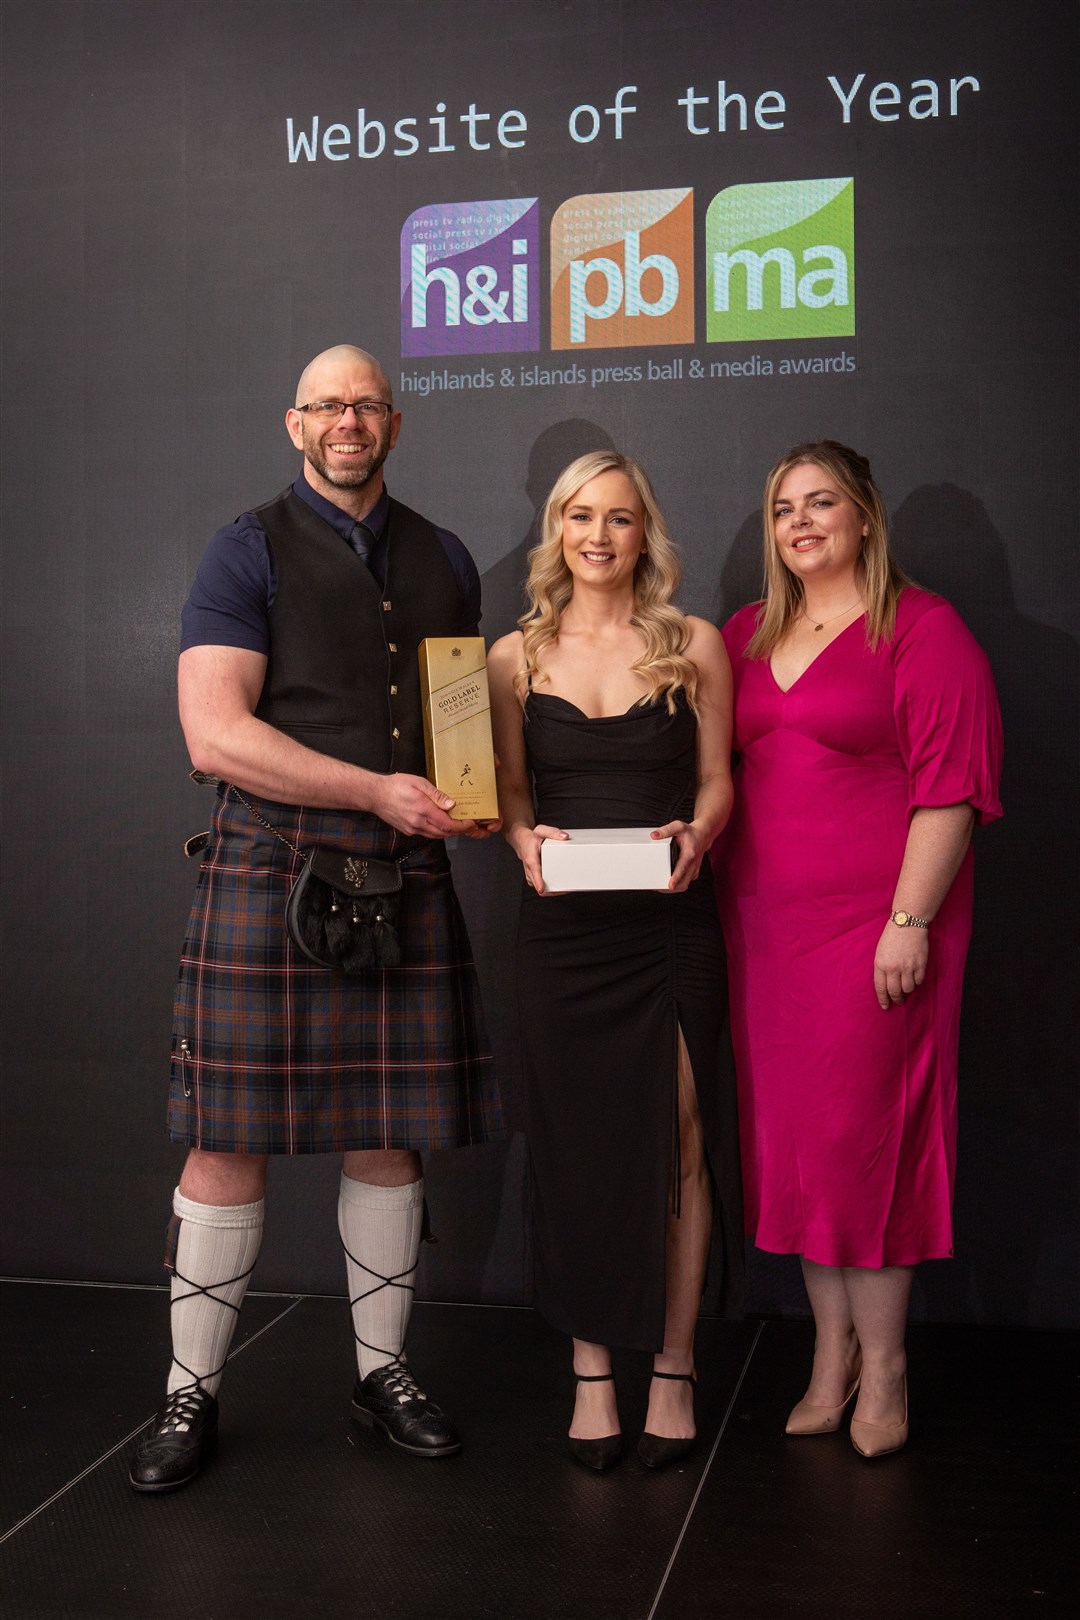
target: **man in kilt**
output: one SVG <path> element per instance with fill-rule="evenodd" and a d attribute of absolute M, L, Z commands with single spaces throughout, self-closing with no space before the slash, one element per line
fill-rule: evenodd
<path fill-rule="evenodd" d="M 174 1029 L 168 1130 L 190 1149 L 174 1198 L 167 1263 L 172 1273 L 173 1356 L 165 1401 L 130 1461 L 130 1482 L 141 1491 L 173 1490 L 194 1478 L 217 1437 L 217 1394 L 237 1314 L 260 1247 L 268 1155 L 280 1153 L 343 1152 L 338 1212 L 358 1359 L 353 1414 L 415 1457 L 442 1457 L 461 1448 L 451 1421 L 417 1384 L 402 1353 L 425 1207 L 419 1149 L 476 1143 L 500 1135 L 499 1109 L 470 947 L 452 885 L 444 841 L 451 835 L 486 836 L 489 829 L 449 817 L 454 802 L 425 778 L 417 647 L 423 637 L 474 634 L 480 611 L 478 572 L 460 540 L 387 496 L 382 468 L 401 428 L 386 372 L 370 354 L 341 345 L 317 356 L 303 372 L 285 426 L 304 463 L 296 484 L 215 534 L 185 606 L 179 673 L 180 717 L 194 767 L 219 783 L 181 962 Z M 400 964 L 349 974 L 308 959 L 285 933 L 285 901 L 314 848 L 400 864 Z"/>

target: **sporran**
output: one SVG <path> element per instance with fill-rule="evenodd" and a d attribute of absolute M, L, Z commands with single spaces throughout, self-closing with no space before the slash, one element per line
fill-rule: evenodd
<path fill-rule="evenodd" d="M 255 820 L 302 859 L 303 865 L 286 901 L 285 924 L 291 941 L 302 954 L 318 965 L 353 975 L 395 967 L 402 961 L 398 928 L 403 865 L 414 852 L 412 848 L 393 861 L 319 848 L 301 850 L 266 820 L 234 786 L 230 789 Z"/>

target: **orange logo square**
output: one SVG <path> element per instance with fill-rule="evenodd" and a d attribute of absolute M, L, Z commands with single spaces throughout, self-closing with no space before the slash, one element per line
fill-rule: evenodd
<path fill-rule="evenodd" d="M 694 342 L 693 231 L 693 191 L 689 188 L 585 195 L 566 200 L 555 213 L 551 229 L 552 350 L 688 344 Z"/>

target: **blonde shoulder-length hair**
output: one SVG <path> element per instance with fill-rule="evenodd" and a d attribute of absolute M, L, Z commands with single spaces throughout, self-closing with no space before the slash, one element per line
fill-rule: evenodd
<path fill-rule="evenodd" d="M 796 445 L 768 473 L 763 500 L 764 598 L 759 610 L 757 626 L 744 652 L 748 658 L 769 658 L 804 608 L 803 584 L 783 563 L 776 543 L 774 514 L 779 489 L 788 472 L 797 465 L 819 465 L 856 507 L 866 523 L 866 532 L 856 565 L 860 589 L 865 605 L 866 640 L 871 652 L 894 635 L 898 597 L 912 582 L 888 554 L 888 514 L 866 458 L 844 444 L 829 439 Z"/>
<path fill-rule="evenodd" d="M 622 472 L 633 484 L 643 504 L 645 550 L 636 564 L 633 581 L 633 607 L 630 621 L 644 642 L 641 655 L 630 668 L 644 676 L 650 685 L 641 703 L 665 700 L 669 712 L 674 712 L 676 695 L 681 687 L 691 708 L 696 710 L 697 667 L 684 655 L 691 636 L 687 619 L 671 601 L 682 577 L 679 559 L 645 470 L 632 458 L 613 451 L 596 451 L 577 458 L 558 476 L 542 512 L 539 543 L 528 554 L 529 570 L 525 585 L 528 608 L 518 621 L 523 630 L 524 664 L 515 681 L 522 703 L 531 682 L 547 679 L 539 667 L 540 654 L 558 638 L 560 620 L 573 594 L 573 577 L 563 555 L 563 514 L 575 495 L 589 481 L 609 471 Z"/>

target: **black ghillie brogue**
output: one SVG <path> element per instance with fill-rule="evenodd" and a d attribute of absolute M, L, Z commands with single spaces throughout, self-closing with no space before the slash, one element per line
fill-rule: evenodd
<path fill-rule="evenodd" d="M 452 1423 L 439 1406 L 429 1400 L 417 1384 L 405 1362 L 398 1359 L 357 1381 L 354 1387 L 352 1409 L 354 1420 L 381 1429 L 394 1446 L 414 1456 L 435 1458 L 453 1455 L 461 1450 L 461 1441 Z"/>
<path fill-rule="evenodd" d="M 148 1435 L 136 1448 L 130 1460 L 129 1475 L 131 1485 L 140 1492 L 163 1492 L 180 1488 L 195 1477 L 216 1446 L 217 1436 L 218 1405 L 215 1398 L 197 1385 L 184 1387 L 170 1394 L 154 1418 Z"/>

